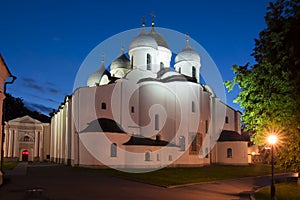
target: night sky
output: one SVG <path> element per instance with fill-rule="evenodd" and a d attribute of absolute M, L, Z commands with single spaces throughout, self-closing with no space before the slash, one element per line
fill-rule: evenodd
<path fill-rule="evenodd" d="M 224 81 L 232 79 L 233 73 L 230 68 L 234 64 L 243 65 L 249 62 L 254 64 L 254 59 L 249 55 L 253 52 L 254 44 L 254 38 L 258 38 L 258 33 L 266 27 L 264 17 L 269 1 L 263 0 L 213 0 L 209 1 L 205 0 L 164 1 L 160 0 L 135 0 L 117 1 L 113 0 L 107 1 L 69 1 L 63 0 L 41 1 L 37 0 L 13 1 L 0 1 L 0 52 L 11 72 L 17 79 L 13 85 L 9 85 L 7 91 L 14 96 L 23 98 L 26 105 L 30 108 L 46 114 L 57 108 L 64 99 L 65 95 L 69 95 L 72 93 L 75 76 L 81 64 L 92 49 L 111 36 L 130 29 L 139 28 L 141 24 L 141 17 L 145 17 L 146 26 L 151 26 L 151 13 L 154 12 L 156 26 L 175 30 L 184 33 L 188 32 L 190 36 L 205 48 L 215 62 L 221 73 Z M 227 94 L 227 104 L 236 109 L 241 110 L 239 106 L 232 102 L 239 90 L 235 88 L 234 92 Z"/>

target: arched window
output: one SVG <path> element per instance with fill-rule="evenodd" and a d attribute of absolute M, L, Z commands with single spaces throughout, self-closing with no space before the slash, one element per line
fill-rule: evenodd
<path fill-rule="evenodd" d="M 227 158 L 232 158 L 232 150 L 233 149 L 229 148 L 227 150 Z"/>
<path fill-rule="evenodd" d="M 155 114 L 155 130 L 159 130 L 159 115 L 157 114 Z"/>
<path fill-rule="evenodd" d="M 161 71 L 164 67 L 164 63 L 162 62 L 160 62 L 160 69 Z"/>
<path fill-rule="evenodd" d="M 192 67 L 192 77 L 195 78 L 196 78 L 196 69 L 193 65 Z"/>
<path fill-rule="evenodd" d="M 161 137 L 158 133 L 156 136 L 156 140 L 158 141 L 161 140 Z"/>
<path fill-rule="evenodd" d="M 195 103 L 196 102 L 192 101 L 192 112 L 195 112 Z"/>
<path fill-rule="evenodd" d="M 30 140 L 29 136 L 24 136 L 23 141 L 25 142 L 29 142 Z"/>
<path fill-rule="evenodd" d="M 145 161 L 150 161 L 150 152 L 146 152 L 145 155 Z"/>
<path fill-rule="evenodd" d="M 209 123 L 208 125 L 208 120 L 206 120 L 205 123 L 205 133 L 208 133 Z"/>
<path fill-rule="evenodd" d="M 134 106 L 131 106 L 131 113 L 132 113 L 136 112 L 134 110 Z"/>
<path fill-rule="evenodd" d="M 106 103 L 102 102 L 101 107 L 103 110 L 106 110 Z"/>
<path fill-rule="evenodd" d="M 180 152 L 181 151 L 185 151 L 185 137 L 184 136 L 180 136 L 179 139 Z"/>
<path fill-rule="evenodd" d="M 197 150 L 197 138 L 195 134 L 192 139 L 191 148 L 192 151 L 196 152 Z"/>
<path fill-rule="evenodd" d="M 151 55 L 149 54 L 147 54 L 147 70 L 151 70 Z"/>
<path fill-rule="evenodd" d="M 227 115 L 225 118 L 225 123 L 229 123 L 229 119 Z"/>
<path fill-rule="evenodd" d="M 116 143 L 112 143 L 111 146 L 111 157 L 117 157 L 117 144 Z"/>
<path fill-rule="evenodd" d="M 205 158 L 208 158 L 209 154 L 208 156 L 208 148 L 206 148 L 205 151 L 205 156 L 206 154 Z"/>

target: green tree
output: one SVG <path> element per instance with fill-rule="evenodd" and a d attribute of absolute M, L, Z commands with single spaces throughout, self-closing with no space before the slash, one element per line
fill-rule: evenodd
<path fill-rule="evenodd" d="M 6 121 L 27 115 L 31 112 L 30 111 L 29 109 L 25 107 L 23 100 L 24 99 L 19 98 L 16 98 L 9 94 L 6 94 L 5 103 L 5 119 Z"/>
<path fill-rule="evenodd" d="M 255 39 L 255 46 L 253 55 L 257 63 L 250 65 L 249 63 L 244 66 L 233 65 L 232 68 L 235 75 L 233 80 L 225 82 L 226 86 L 230 92 L 236 84 L 240 87 L 241 91 L 235 100 L 244 110 L 242 118 L 245 124 L 245 129 L 254 133 L 251 139 L 255 144 L 262 145 L 265 143 L 267 134 L 271 132 L 278 134 L 280 141 L 277 147 L 278 162 L 282 167 L 296 171 L 300 171 L 300 70 L 300 0 L 278 0 L 274 3 L 270 3 L 267 9 L 265 19 L 267 27 L 259 33 L 259 39 Z"/>
<path fill-rule="evenodd" d="M 50 117 L 40 113 L 36 111 L 33 111 L 27 108 L 24 103 L 22 98 L 16 98 L 9 94 L 6 94 L 5 103 L 5 121 L 6 121 L 27 115 L 42 122 L 50 122 Z"/>

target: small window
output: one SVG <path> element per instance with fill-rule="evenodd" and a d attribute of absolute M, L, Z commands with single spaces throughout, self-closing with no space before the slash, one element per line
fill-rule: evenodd
<path fill-rule="evenodd" d="M 180 152 L 181 151 L 185 151 L 185 137 L 184 136 L 180 136 L 179 139 Z"/>
<path fill-rule="evenodd" d="M 157 154 L 157 161 L 160 161 L 160 156 L 161 155 Z"/>
<path fill-rule="evenodd" d="M 162 62 L 160 62 L 160 70 L 164 69 L 164 63 Z"/>
<path fill-rule="evenodd" d="M 233 149 L 229 148 L 227 150 L 227 158 L 232 158 L 232 150 Z"/>
<path fill-rule="evenodd" d="M 192 67 L 192 77 L 195 78 L 196 78 L 196 69 L 193 65 Z"/>
<path fill-rule="evenodd" d="M 111 157 L 117 157 L 117 145 L 118 144 L 115 143 L 111 144 Z"/>
<path fill-rule="evenodd" d="M 169 155 L 169 161 L 172 161 L 173 160 L 172 155 Z"/>
<path fill-rule="evenodd" d="M 161 140 L 161 137 L 158 133 L 156 136 L 156 140 L 158 141 Z"/>
<path fill-rule="evenodd" d="M 199 151 L 199 155 L 202 156 L 203 154 L 202 146 Z"/>
<path fill-rule="evenodd" d="M 206 146 L 205 151 L 205 158 L 208 158 L 208 148 Z"/>
<path fill-rule="evenodd" d="M 228 124 L 229 123 L 229 119 L 227 115 L 225 118 L 225 123 Z"/>
<path fill-rule="evenodd" d="M 101 105 L 101 108 L 104 110 L 106 110 L 106 103 L 103 102 Z"/>
<path fill-rule="evenodd" d="M 157 114 L 155 114 L 155 130 L 159 130 L 159 115 Z"/>
<path fill-rule="evenodd" d="M 205 158 L 208 158 L 208 148 L 206 148 L 205 151 L 205 156 L 206 154 Z"/>
<path fill-rule="evenodd" d="M 131 106 L 131 113 L 132 113 L 136 112 L 134 110 L 134 106 Z"/>
<path fill-rule="evenodd" d="M 145 155 L 145 161 L 150 161 L 150 152 L 146 152 Z"/>
<path fill-rule="evenodd" d="M 181 67 L 179 67 L 179 71 L 177 72 L 181 73 Z"/>
<path fill-rule="evenodd" d="M 151 55 L 149 54 L 147 54 L 147 70 L 151 70 Z"/>
<path fill-rule="evenodd" d="M 23 141 L 25 142 L 29 142 L 30 140 L 29 136 L 24 136 Z"/>
<path fill-rule="evenodd" d="M 193 140 L 191 144 L 191 150 L 193 151 L 197 151 L 197 140 L 196 136 L 193 136 Z"/>
<path fill-rule="evenodd" d="M 208 133 L 208 120 L 206 120 L 205 123 L 205 133 Z"/>
<path fill-rule="evenodd" d="M 192 111 L 194 114 L 195 110 L 195 103 L 196 102 L 192 101 Z"/>
<path fill-rule="evenodd" d="M 133 56 L 131 56 L 131 69 L 133 69 Z"/>

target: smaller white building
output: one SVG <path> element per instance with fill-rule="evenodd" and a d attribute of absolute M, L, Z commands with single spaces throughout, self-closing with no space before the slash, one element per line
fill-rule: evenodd
<path fill-rule="evenodd" d="M 5 123 L 5 129 L 4 152 L 4 160 L 23 161 L 40 161 L 49 160 L 50 156 L 50 123 L 43 123 L 39 121 L 28 116 L 22 116 L 24 117 L 17 118 L 9 121 Z"/>

